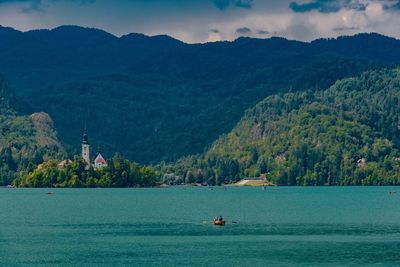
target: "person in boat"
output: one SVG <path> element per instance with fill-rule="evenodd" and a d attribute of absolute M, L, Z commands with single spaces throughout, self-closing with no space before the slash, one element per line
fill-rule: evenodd
<path fill-rule="evenodd" d="M 220 216 L 219 219 L 220 222 L 224 221 L 223 220 L 222 216 Z"/>

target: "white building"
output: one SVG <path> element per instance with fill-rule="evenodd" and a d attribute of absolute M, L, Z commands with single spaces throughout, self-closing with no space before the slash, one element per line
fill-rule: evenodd
<path fill-rule="evenodd" d="M 107 162 L 106 161 L 103 157 L 100 150 L 99 150 L 98 154 L 94 161 L 94 168 L 95 170 L 103 168 L 108 166 Z"/>
<path fill-rule="evenodd" d="M 84 161 L 85 161 L 87 165 L 87 169 L 89 169 L 92 164 L 95 170 L 103 168 L 108 166 L 108 164 L 107 162 L 102 155 L 100 149 L 93 163 L 91 163 L 90 158 L 90 146 L 88 140 L 88 136 L 85 129 L 85 132 L 83 136 L 82 149 L 82 157 Z"/>

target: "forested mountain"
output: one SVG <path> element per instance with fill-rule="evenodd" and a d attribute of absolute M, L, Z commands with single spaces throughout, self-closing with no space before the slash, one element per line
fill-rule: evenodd
<path fill-rule="evenodd" d="M 14 101 L 12 94 L 8 90 L 6 82 L 0 76 L 0 186 L 10 184 L 17 175 L 31 170 L 44 161 L 51 158 L 60 158 L 66 155 L 65 151 L 58 141 L 53 127 L 53 123 L 50 117 L 45 113 L 36 113 L 29 116 L 24 116 L 18 115 L 16 111 L 12 108 Z"/>
<path fill-rule="evenodd" d="M 270 96 L 248 111 L 231 133 L 222 137 L 203 155 L 184 158 L 174 165 L 161 166 L 164 173 L 171 173 L 170 177 L 178 175 L 192 182 L 227 183 L 247 177 L 257 177 L 264 176 L 274 183 L 282 185 L 369 185 L 400 184 L 400 69 L 369 71 L 356 78 L 349 78 L 338 82 L 327 90 L 317 91 L 294 92 Z"/>
<path fill-rule="evenodd" d="M 167 36 L 150 37 L 138 34 L 130 34 L 119 38 L 100 30 L 68 26 L 64 26 L 51 30 L 21 32 L 8 28 L 0 28 L 0 71 L 6 75 L 22 104 L 20 111 L 29 113 L 45 111 L 53 118 L 61 141 L 69 146 L 71 151 L 79 149 L 83 127 L 86 122 L 93 146 L 101 145 L 105 153 L 110 155 L 119 150 L 128 158 L 142 163 L 162 160 L 171 161 L 185 155 L 200 153 L 222 134 L 230 131 L 239 120 L 245 110 L 268 96 L 279 92 L 326 89 L 339 79 L 359 74 L 364 71 L 400 63 L 400 41 L 376 34 L 364 34 L 327 40 L 319 40 L 309 43 L 288 40 L 281 38 L 262 39 L 240 38 L 233 42 L 221 42 L 202 44 L 186 44 Z"/>

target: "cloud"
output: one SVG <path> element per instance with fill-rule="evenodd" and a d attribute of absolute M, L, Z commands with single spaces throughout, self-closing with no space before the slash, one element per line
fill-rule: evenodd
<path fill-rule="evenodd" d="M 384 7 L 385 10 L 389 10 L 400 11 L 400 0 L 395 0 L 397 1 L 391 1 L 385 4 Z"/>
<path fill-rule="evenodd" d="M 332 29 L 333 31 L 338 32 L 349 31 L 353 31 L 360 30 L 360 28 L 355 26 L 352 26 L 348 27 L 336 27 Z"/>
<path fill-rule="evenodd" d="M 218 9 L 223 10 L 224 10 L 230 7 L 244 8 L 248 9 L 252 7 L 253 1 L 254 0 L 214 0 L 214 3 Z"/>
<path fill-rule="evenodd" d="M 252 6 L 252 4 L 253 0 L 236 0 L 235 2 L 234 0 L 234 4 L 236 7 L 245 8 L 251 8 Z"/>
<path fill-rule="evenodd" d="M 34 0 L 0 0 L 0 4 L 6 3 L 10 3 L 25 2 L 38 2 Z"/>
<path fill-rule="evenodd" d="M 291 2 L 289 6 L 290 9 L 295 12 L 302 13 L 316 10 L 322 13 L 325 13 L 336 12 L 340 10 L 340 7 L 337 1 L 331 0 L 313 0 L 313 1 L 305 3 L 300 4 L 296 2 Z"/>
<path fill-rule="evenodd" d="M 217 29 L 210 29 L 210 32 L 213 33 L 218 33 L 221 32 Z"/>
<path fill-rule="evenodd" d="M 59 2 L 59 0 L 30 0 L 0 0 L 0 5 L 3 4 L 27 4 L 20 10 L 25 13 L 29 13 L 33 11 L 42 11 L 52 3 L 57 2 Z M 65 0 L 67 1 L 80 4 L 92 4 L 97 0 Z"/>
<path fill-rule="evenodd" d="M 256 32 L 260 35 L 265 35 L 269 34 L 269 31 L 263 30 L 259 30 Z"/>
<path fill-rule="evenodd" d="M 21 10 L 24 12 L 29 12 L 35 10 L 40 10 L 42 6 L 42 1 L 40 0 L 0 0 L 0 4 L 7 4 L 20 3 L 18 4 L 25 3 L 29 5 L 25 7 Z"/>
<path fill-rule="evenodd" d="M 293 11 L 297 13 L 303 13 L 313 11 L 317 11 L 321 13 L 334 13 L 339 11 L 343 9 L 350 10 L 362 11 L 366 10 L 368 3 L 367 1 L 357 0 L 312 0 L 305 3 L 298 3 L 294 1 L 290 3 L 289 8 Z M 369 1 L 375 1 L 371 0 Z M 376 1 L 382 1 L 378 0 Z"/>
<path fill-rule="evenodd" d="M 252 30 L 250 28 L 246 27 L 242 27 L 237 29 L 236 28 L 236 33 L 242 35 L 247 35 L 252 33 Z"/>
<path fill-rule="evenodd" d="M 0 4 L 11 3 L 24 3 L 37 4 L 41 4 L 42 2 L 42 0 L 0 0 Z M 71 2 L 79 3 L 84 4 L 93 3 L 96 1 L 94 0 L 68 0 Z M 58 0 L 51 0 L 52 2 L 56 2 Z"/>

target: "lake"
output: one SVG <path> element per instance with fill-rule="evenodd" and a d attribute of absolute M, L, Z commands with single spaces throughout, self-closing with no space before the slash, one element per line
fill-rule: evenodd
<path fill-rule="evenodd" d="M 174 187 L 163 189 L 0 189 L 0 260 L 2 266 L 217 266 L 400 266 L 400 188 L 391 187 L 276 187 L 267 189 L 230 187 L 225 191 L 221 188 Z M 225 227 L 210 224 L 212 217 L 223 215 L 227 222 Z M 388 193 L 398 190 L 397 195 Z"/>

